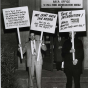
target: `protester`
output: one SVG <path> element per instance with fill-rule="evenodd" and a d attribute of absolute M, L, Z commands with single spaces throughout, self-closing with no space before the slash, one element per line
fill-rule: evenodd
<path fill-rule="evenodd" d="M 54 39 L 54 60 L 56 64 L 56 67 L 57 71 L 62 70 L 62 65 L 63 59 L 61 55 L 62 50 L 62 46 L 65 40 L 65 38 L 60 36 L 59 33 L 57 33 Z"/>
<path fill-rule="evenodd" d="M 80 88 L 80 78 L 82 71 L 82 64 L 84 57 L 84 53 L 82 41 L 76 37 L 75 33 L 76 34 L 75 32 L 74 34 L 75 38 L 74 39 L 74 49 L 72 49 L 72 36 L 71 38 L 72 34 L 70 31 L 69 36 L 70 38 L 65 41 L 62 48 L 62 56 L 64 60 L 64 71 L 66 75 L 67 79 L 66 88 L 72 88 L 72 76 L 74 78 L 74 82 L 75 88 Z M 75 59 L 73 60 L 72 54 L 74 51 L 75 55 Z"/>
<path fill-rule="evenodd" d="M 42 62 L 43 64 L 41 51 L 40 49 L 39 59 L 37 62 L 37 58 L 39 46 L 40 42 L 41 44 L 41 49 L 45 51 L 46 51 L 47 48 L 46 48 L 45 44 L 40 41 L 41 40 L 36 40 L 35 38 L 35 34 L 34 33 L 30 33 L 30 38 L 31 40 L 27 42 L 23 48 L 23 54 L 26 53 L 27 55 L 27 66 L 29 71 L 28 84 L 28 88 L 34 88 L 34 82 L 33 84 L 34 76 L 34 71 L 36 73 L 37 87 L 40 88 L 41 88 L 41 82 L 42 68 Z M 21 47 L 20 43 L 19 46 L 20 47 Z"/>

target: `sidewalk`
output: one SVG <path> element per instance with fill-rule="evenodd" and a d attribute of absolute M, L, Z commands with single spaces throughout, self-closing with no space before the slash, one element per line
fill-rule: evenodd
<path fill-rule="evenodd" d="M 66 82 L 66 77 L 63 71 L 57 71 L 55 70 L 51 71 L 43 70 L 42 73 L 42 88 L 65 88 Z M 18 70 L 15 72 L 15 76 L 16 80 L 15 85 L 19 86 L 17 87 L 15 88 L 27 88 L 28 76 L 28 75 L 27 71 L 22 70 Z M 81 81 L 80 79 L 81 84 L 81 88 L 87 88 L 88 86 L 88 70 L 85 70 L 83 74 L 81 76 Z M 35 85 L 36 87 L 36 82 Z"/>

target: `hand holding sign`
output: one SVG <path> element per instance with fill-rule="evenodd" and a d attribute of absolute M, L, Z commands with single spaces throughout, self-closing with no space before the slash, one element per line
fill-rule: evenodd
<path fill-rule="evenodd" d="M 75 52 L 75 49 L 71 49 L 70 52 L 71 53 Z"/>
<path fill-rule="evenodd" d="M 76 59 L 73 60 L 73 65 L 76 65 L 78 62 L 78 60 Z"/>
<path fill-rule="evenodd" d="M 19 32 L 19 28 L 17 28 L 18 37 L 19 43 L 20 44 L 21 44 L 20 33 Z M 20 46 L 21 58 L 22 60 L 23 58 L 22 47 L 23 46 Z"/>

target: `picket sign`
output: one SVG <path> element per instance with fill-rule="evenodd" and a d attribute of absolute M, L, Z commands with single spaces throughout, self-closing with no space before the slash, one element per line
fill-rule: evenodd
<path fill-rule="evenodd" d="M 74 32 L 86 31 L 86 27 L 85 16 L 85 10 L 76 10 L 74 11 L 64 11 L 58 12 L 59 22 L 59 32 L 72 32 L 72 49 L 74 49 Z M 73 57 L 73 60 L 75 60 L 75 52 L 72 53 Z"/>
<path fill-rule="evenodd" d="M 57 18 L 57 14 L 48 13 L 46 12 L 36 11 L 34 10 L 33 12 L 31 24 L 31 29 L 30 27 L 31 30 L 40 31 L 41 33 L 39 46 L 38 51 L 37 61 L 39 61 L 39 57 L 40 51 L 42 40 L 43 32 L 52 33 L 56 32 L 55 31 L 56 22 Z"/>
<path fill-rule="evenodd" d="M 21 27 L 29 27 L 30 25 L 30 21 L 29 17 L 28 6 L 24 6 L 20 7 L 10 8 L 3 9 L 3 13 L 4 19 L 5 29 L 10 29 L 17 28 L 17 32 L 18 36 L 19 44 L 21 44 L 20 34 L 19 29 Z M 22 47 L 20 47 L 21 57 L 22 60 L 23 58 Z"/>

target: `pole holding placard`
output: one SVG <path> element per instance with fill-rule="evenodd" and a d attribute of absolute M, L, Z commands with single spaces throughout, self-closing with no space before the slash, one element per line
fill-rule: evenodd
<path fill-rule="evenodd" d="M 74 49 L 74 31 L 72 29 L 72 49 Z M 73 60 L 75 60 L 75 52 L 72 53 L 73 57 Z"/>
<path fill-rule="evenodd" d="M 41 34 L 39 46 L 38 52 L 37 61 L 39 61 L 39 57 L 41 45 L 43 33 L 43 32 L 42 30 Z"/>
<path fill-rule="evenodd" d="M 19 44 L 21 44 L 20 33 L 19 32 L 19 28 L 17 26 L 17 32 L 18 36 Z M 22 60 L 23 58 L 22 47 L 20 47 L 21 57 Z"/>

